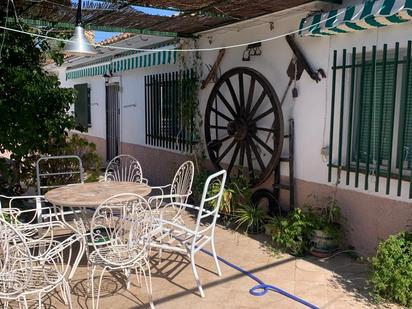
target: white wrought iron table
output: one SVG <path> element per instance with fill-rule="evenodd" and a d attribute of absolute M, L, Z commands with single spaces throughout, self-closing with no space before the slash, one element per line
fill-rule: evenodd
<path fill-rule="evenodd" d="M 115 195 L 122 193 L 130 193 L 137 194 L 144 197 L 149 195 L 151 191 L 151 187 L 144 183 L 124 182 L 118 182 L 112 181 L 110 182 L 100 182 L 73 184 L 57 188 L 49 191 L 45 195 L 45 199 L 56 207 L 56 213 L 60 209 L 61 219 L 67 227 L 77 233 L 81 233 L 75 220 L 75 226 L 67 222 L 65 218 L 64 211 L 65 207 L 72 208 L 74 215 L 76 210 L 80 210 L 81 219 L 87 230 L 89 228 L 89 224 L 86 210 L 96 208 L 106 200 Z M 84 235 L 85 241 L 80 244 L 79 254 L 74 264 L 71 272 L 68 279 L 71 279 L 74 275 L 74 273 L 84 253 L 87 249 L 87 244 L 86 235 Z M 119 202 L 127 202 L 135 197 L 124 195 L 119 198 Z"/>

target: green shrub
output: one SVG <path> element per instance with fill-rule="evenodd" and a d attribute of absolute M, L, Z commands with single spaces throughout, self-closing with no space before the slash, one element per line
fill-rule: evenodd
<path fill-rule="evenodd" d="M 395 302 L 407 307 L 412 308 L 412 232 L 403 232 L 396 235 L 392 235 L 386 240 L 381 242 L 378 247 L 376 255 L 371 258 L 371 276 L 369 282 L 372 284 L 374 293 L 378 300 L 384 299 L 391 302 Z"/>
<path fill-rule="evenodd" d="M 301 208 L 296 208 L 285 217 L 277 217 L 273 218 L 271 224 L 273 233 L 272 238 L 273 241 L 282 248 L 293 255 L 302 255 L 305 251 L 309 249 L 310 242 L 309 237 L 314 228 L 314 220 L 311 213 L 305 212 Z"/>

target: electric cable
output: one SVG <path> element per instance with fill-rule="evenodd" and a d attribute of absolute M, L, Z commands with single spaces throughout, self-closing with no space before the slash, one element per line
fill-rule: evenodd
<path fill-rule="evenodd" d="M 178 49 L 163 49 L 165 48 L 156 49 L 156 51 L 165 51 L 188 52 L 200 52 L 215 51 L 223 49 L 231 49 L 241 47 L 245 47 L 252 44 L 262 43 L 272 41 L 278 39 L 304 31 L 315 27 L 331 19 L 334 19 L 346 11 L 343 11 L 336 14 L 318 22 L 302 28 L 285 33 L 272 37 L 251 42 L 243 43 L 232 45 L 207 48 L 200 48 Z M 3 26 L 0 26 L 0 29 L 13 32 L 48 39 L 67 43 L 72 41 L 67 39 L 62 39 L 39 34 L 35 34 L 30 32 L 20 30 Z M 145 48 L 136 48 L 124 47 L 109 45 L 102 46 L 102 45 L 92 43 L 88 43 L 88 45 L 95 47 L 112 49 L 126 51 L 139 51 L 137 52 L 153 51 L 153 49 Z"/>

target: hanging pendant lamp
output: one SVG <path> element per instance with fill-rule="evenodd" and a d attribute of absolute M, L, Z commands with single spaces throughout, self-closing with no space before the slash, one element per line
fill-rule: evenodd
<path fill-rule="evenodd" d="M 85 35 L 85 31 L 82 25 L 82 20 L 81 12 L 82 2 L 83 1 L 79 0 L 78 3 L 76 18 L 76 23 L 74 33 L 69 42 L 65 43 L 64 52 L 66 55 L 85 56 L 92 56 L 98 54 L 94 48 L 88 41 Z"/>

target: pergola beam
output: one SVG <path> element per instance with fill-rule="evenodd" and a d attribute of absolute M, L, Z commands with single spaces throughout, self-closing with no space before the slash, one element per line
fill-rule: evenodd
<path fill-rule="evenodd" d="M 120 27 L 106 26 L 91 24 L 87 24 L 83 26 L 86 30 L 90 30 L 112 32 L 118 32 L 140 34 L 157 36 L 172 37 L 178 37 L 178 33 L 174 32 L 156 31 L 144 29 L 131 28 L 127 27 Z M 33 27 L 45 27 L 66 30 L 73 30 L 75 25 L 69 22 L 51 22 L 43 20 L 23 19 L 20 18 L 19 21 Z M 10 24 L 15 22 L 14 18 L 9 18 Z"/>

